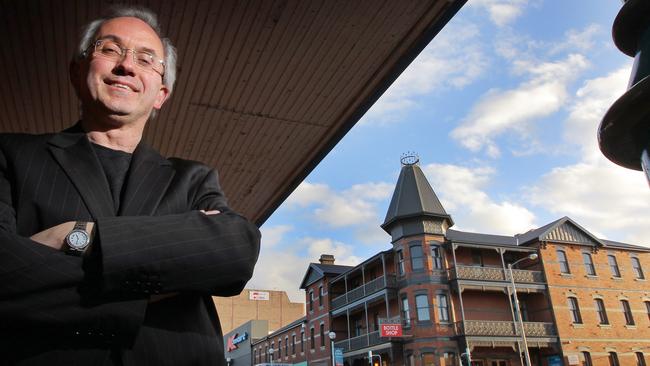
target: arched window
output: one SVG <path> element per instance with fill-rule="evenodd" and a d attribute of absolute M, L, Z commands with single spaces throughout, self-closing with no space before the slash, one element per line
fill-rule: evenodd
<path fill-rule="evenodd" d="M 570 270 L 568 261 L 566 255 L 566 253 L 562 250 L 559 249 L 556 251 L 558 259 L 558 262 L 560 266 L 560 272 L 564 274 L 570 274 Z"/>

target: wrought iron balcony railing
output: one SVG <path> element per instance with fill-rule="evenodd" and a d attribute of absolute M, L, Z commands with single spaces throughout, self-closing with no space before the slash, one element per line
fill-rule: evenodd
<path fill-rule="evenodd" d="M 456 323 L 456 332 L 458 335 L 473 336 L 492 336 L 515 337 L 520 335 L 516 330 L 516 325 L 511 321 L 498 321 L 476 320 L 468 320 L 461 322 Z M 524 322 L 524 329 L 527 337 L 548 337 L 557 336 L 553 323 L 537 322 Z"/>
<path fill-rule="evenodd" d="M 386 341 L 386 338 L 380 338 L 380 331 L 375 331 L 369 333 L 336 342 L 334 347 L 343 349 L 343 352 L 347 352 L 352 351 L 371 346 L 379 344 Z"/>
<path fill-rule="evenodd" d="M 451 269 L 452 273 L 452 279 L 465 280 L 496 281 L 509 281 L 508 271 L 500 267 L 492 267 L 470 266 L 459 265 Z M 513 269 L 513 276 L 516 283 L 544 283 L 543 275 L 541 271 L 537 271 Z"/>
<path fill-rule="evenodd" d="M 392 288 L 396 287 L 396 279 L 395 275 L 385 275 L 372 280 L 337 297 L 331 300 L 331 309 L 333 310 L 340 307 L 386 288 Z"/>

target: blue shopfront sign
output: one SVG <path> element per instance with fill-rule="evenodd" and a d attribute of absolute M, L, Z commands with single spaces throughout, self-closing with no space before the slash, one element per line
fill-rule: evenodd
<path fill-rule="evenodd" d="M 339 348 L 335 348 L 334 354 L 335 358 L 335 365 L 338 366 L 342 366 L 344 365 L 343 358 L 343 349 Z"/>
<path fill-rule="evenodd" d="M 563 366 L 562 360 L 561 356 L 557 355 L 555 355 L 547 357 L 548 366 Z"/>

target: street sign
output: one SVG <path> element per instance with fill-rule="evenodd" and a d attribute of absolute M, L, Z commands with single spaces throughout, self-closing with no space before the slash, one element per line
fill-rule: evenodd
<path fill-rule="evenodd" d="M 334 354 L 335 356 L 335 366 L 342 366 L 344 365 L 343 356 L 343 349 L 339 348 L 335 348 Z"/>
<path fill-rule="evenodd" d="M 402 337 L 402 325 L 398 323 L 397 324 L 385 323 L 384 324 L 380 324 L 380 336 L 383 337 Z"/>

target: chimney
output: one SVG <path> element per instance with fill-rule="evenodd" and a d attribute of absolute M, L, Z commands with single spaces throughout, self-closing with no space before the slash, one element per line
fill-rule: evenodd
<path fill-rule="evenodd" d="M 333 255 L 329 254 L 321 254 L 319 261 L 321 264 L 328 265 L 334 265 L 335 259 Z"/>

